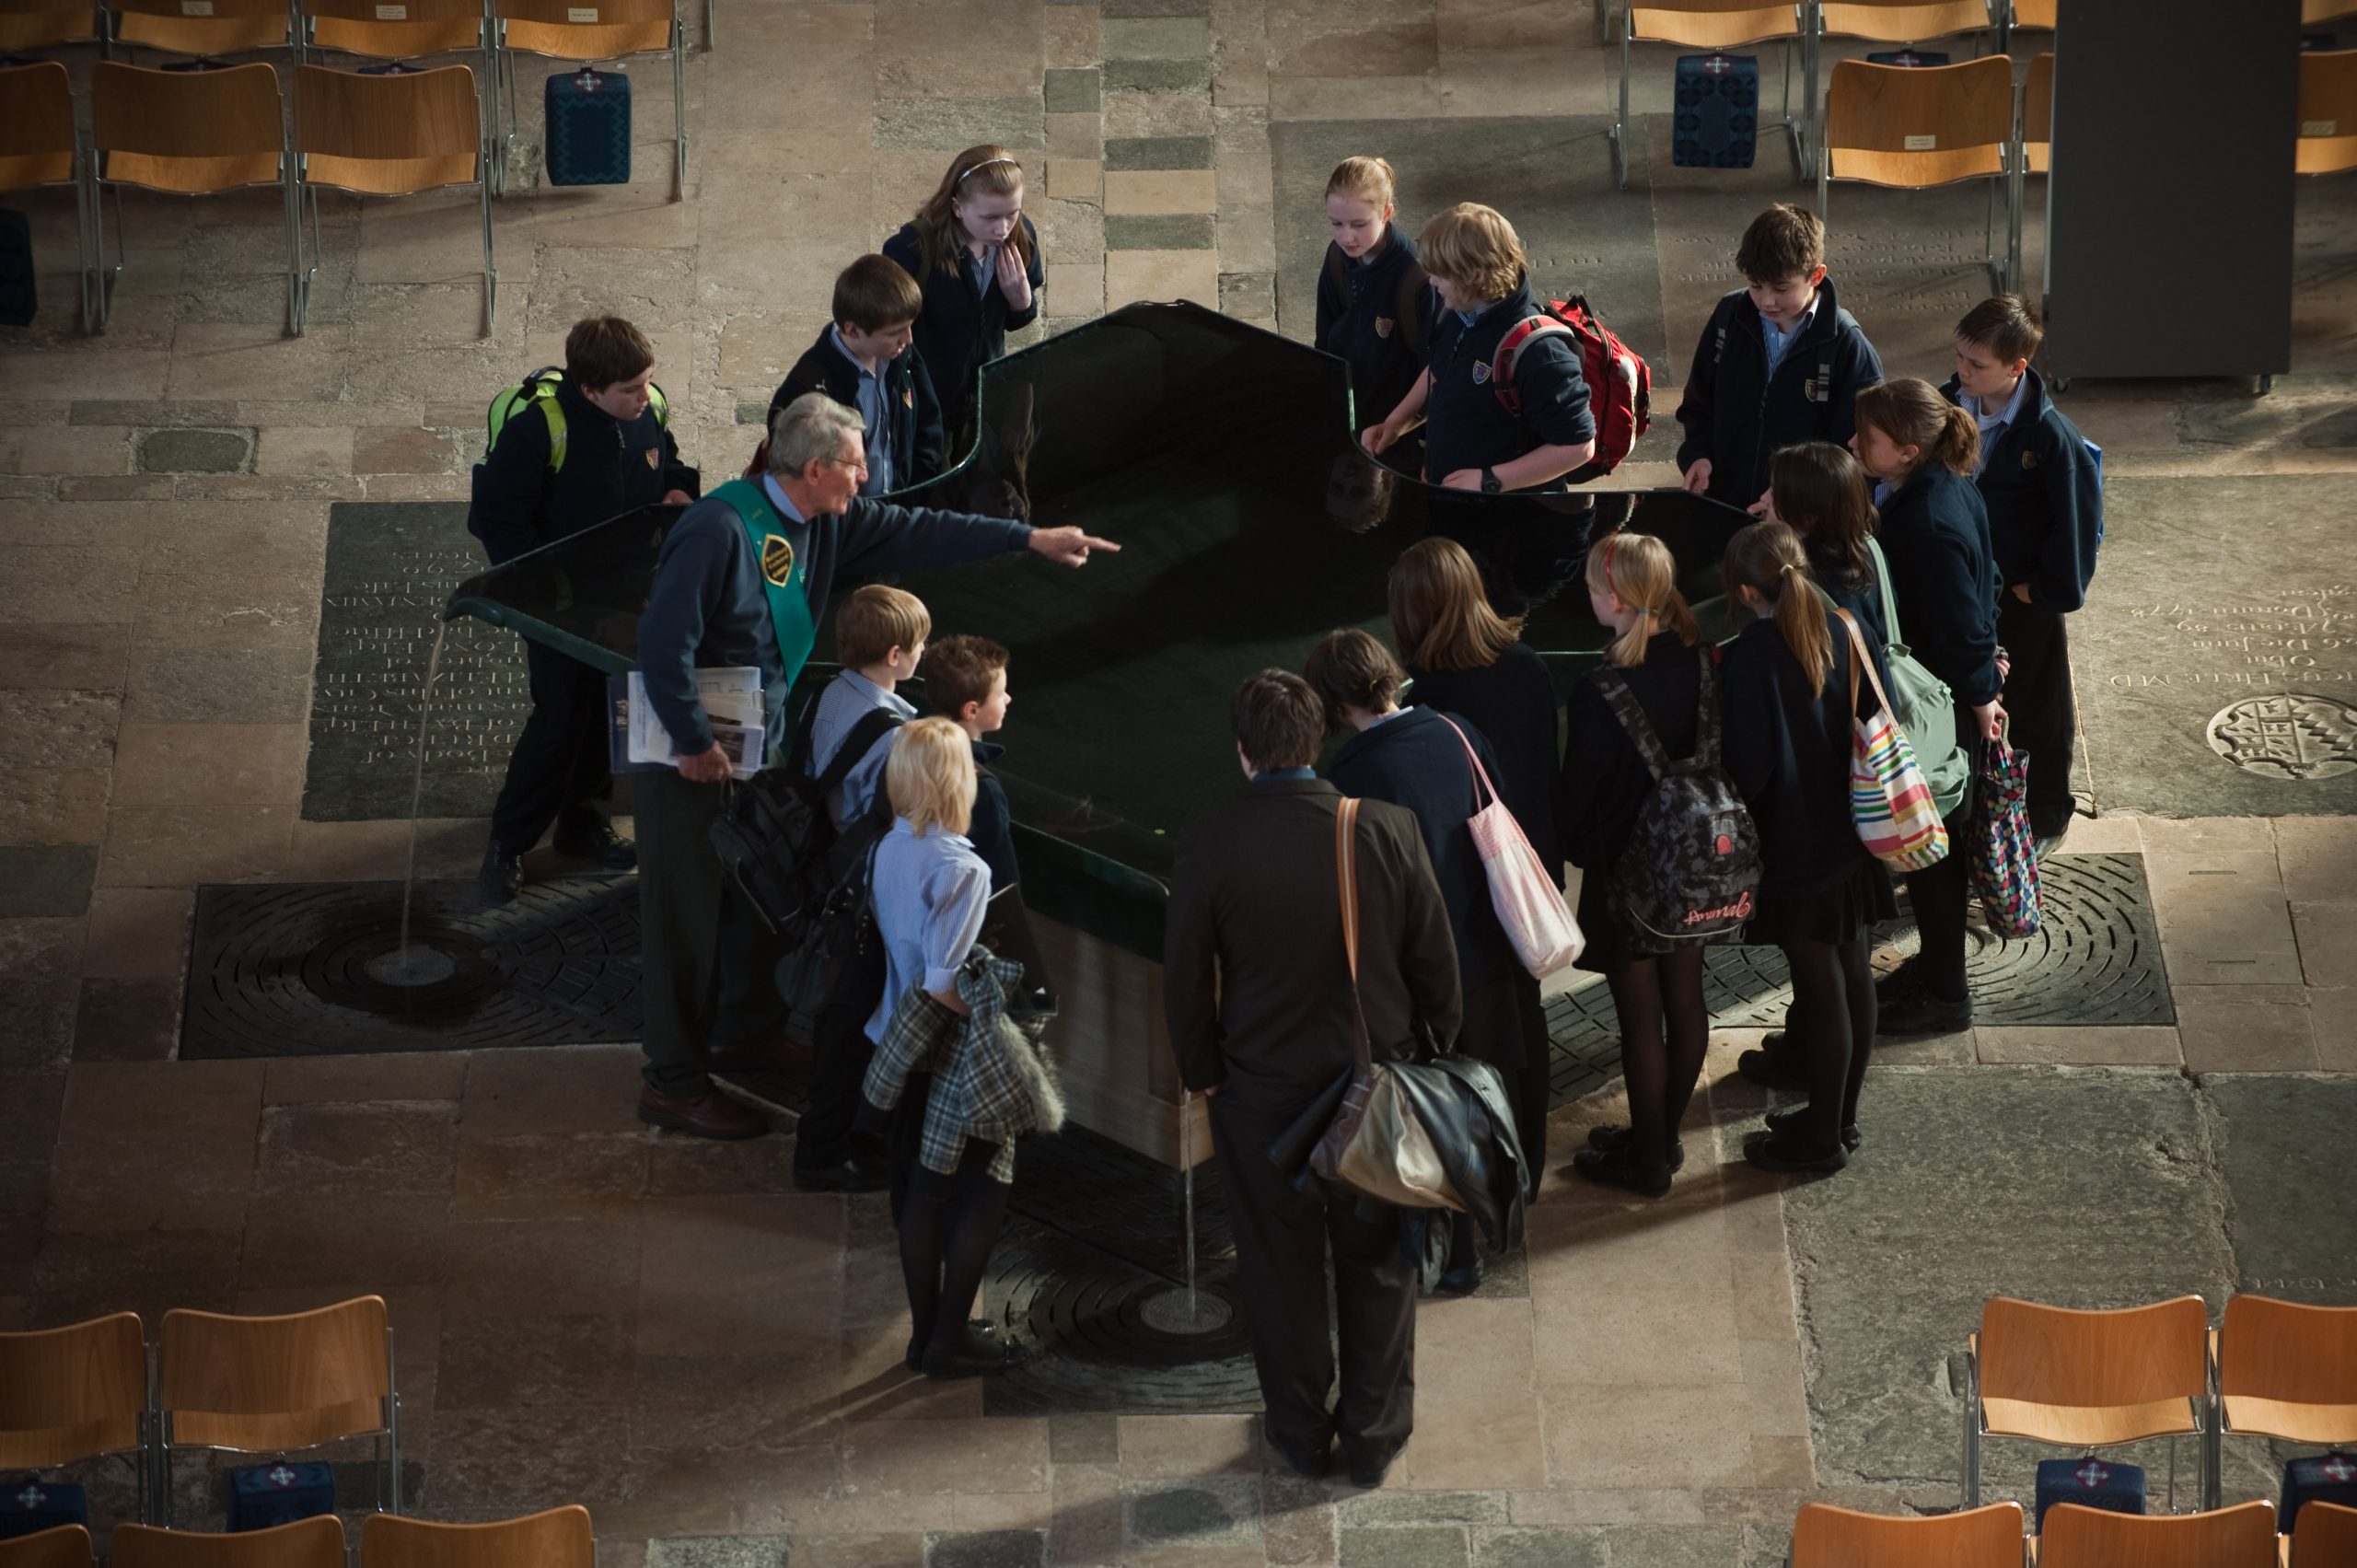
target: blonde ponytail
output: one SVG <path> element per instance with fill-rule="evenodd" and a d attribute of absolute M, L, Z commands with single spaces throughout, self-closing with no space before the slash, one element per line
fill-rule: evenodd
<path fill-rule="evenodd" d="M 1610 596 L 1638 614 L 1627 629 L 1617 634 L 1606 652 L 1607 662 L 1619 668 L 1643 665 L 1649 638 L 1661 630 L 1673 631 L 1689 648 L 1700 642 L 1699 627 L 1676 582 L 1676 563 L 1667 547 L 1657 537 L 1616 531 L 1590 549 L 1585 569 L 1586 584 L 1593 593 Z"/>

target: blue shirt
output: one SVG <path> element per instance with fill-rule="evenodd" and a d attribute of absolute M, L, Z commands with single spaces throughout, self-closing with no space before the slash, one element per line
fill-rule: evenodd
<path fill-rule="evenodd" d="M 1817 298 L 1813 296 L 1809 306 L 1794 323 L 1789 331 L 1780 331 L 1763 315 L 1760 319 L 1768 363 L 1768 374 L 1772 377 L 1794 343 L 1812 321 L 1817 307 Z"/>
<path fill-rule="evenodd" d="M 817 697 L 819 706 L 813 724 L 809 767 L 812 776 L 823 773 L 852 728 L 868 711 L 884 707 L 906 720 L 917 712 L 907 701 L 850 669 L 843 669 Z M 880 734 L 847 773 L 841 787 L 829 795 L 826 804 L 831 820 L 838 830 L 867 812 L 874 802 L 898 727 Z"/>
<path fill-rule="evenodd" d="M 837 351 L 851 364 L 858 378 L 855 394 L 857 408 L 865 424 L 864 439 L 868 473 L 859 494 L 872 495 L 884 494 L 894 488 L 887 393 L 879 371 L 869 369 L 849 347 L 837 328 L 830 328 L 830 338 Z"/>
<path fill-rule="evenodd" d="M 880 1041 L 893 1011 L 911 989 L 948 992 L 960 966 L 981 934 L 991 890 L 991 873 L 968 839 L 933 823 L 920 835 L 906 818 L 898 818 L 875 852 L 871 888 L 877 929 L 886 946 L 888 974 L 883 994 L 864 1028 L 870 1040 Z"/>
<path fill-rule="evenodd" d="M 1967 394 L 1959 394 L 1958 405 L 1975 416 L 1981 438 L 1974 461 L 1973 474 L 1978 477 L 1985 464 L 1991 443 L 2017 417 L 2028 378 L 2026 375 L 2017 379 L 2013 394 L 2003 408 L 1993 412 L 1984 412 L 1979 398 Z"/>

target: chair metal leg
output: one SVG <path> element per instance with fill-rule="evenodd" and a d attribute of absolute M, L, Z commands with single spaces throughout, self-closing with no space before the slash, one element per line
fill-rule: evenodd
<path fill-rule="evenodd" d="M 76 212 L 76 232 L 80 318 L 82 330 L 87 336 L 95 331 L 94 289 L 97 276 L 91 238 L 92 211 L 89 186 L 91 156 L 78 137 L 72 175 Z"/>
<path fill-rule="evenodd" d="M 117 246 L 115 261 L 110 269 L 104 259 L 104 204 L 105 182 L 95 173 L 95 165 L 92 177 L 93 232 L 96 240 L 94 294 L 96 330 L 102 334 L 110 323 L 112 291 L 125 266 L 127 252 L 121 187 L 114 188 Z"/>
<path fill-rule="evenodd" d="M 1631 35 L 1632 29 L 1632 19 L 1624 6 L 1621 28 L 1620 71 L 1617 117 L 1609 134 L 1613 152 L 1616 183 L 1620 189 L 1626 190 L 1629 160 L 1628 145 L 1630 110 Z"/>
<path fill-rule="evenodd" d="M 687 176 L 688 135 L 685 125 L 684 102 L 684 38 L 682 26 L 674 21 L 671 55 L 674 79 L 676 154 L 675 160 L 675 201 L 684 201 Z"/>
<path fill-rule="evenodd" d="M 1817 149 L 1817 192 L 1815 205 L 1816 215 L 1822 224 L 1826 214 L 1828 188 L 1829 181 L 1829 148 L 1821 145 Z"/>
<path fill-rule="evenodd" d="M 493 250 L 491 188 L 487 169 L 480 182 L 484 272 L 484 298 L 483 336 L 491 336 L 494 323 L 497 280 Z"/>
<path fill-rule="evenodd" d="M 301 336 L 303 323 L 299 307 L 304 267 L 302 250 L 299 193 L 295 178 L 293 157 L 286 158 L 283 184 L 283 207 L 287 234 L 290 267 L 287 276 L 287 329 L 290 335 Z"/>
<path fill-rule="evenodd" d="M 1963 1392 L 1963 1450 L 1961 1485 L 1961 1506 L 1968 1509 L 1980 1506 L 1980 1495 L 1979 1408 L 1977 1376 L 1977 1358 L 1968 1351 L 1965 1358 L 1965 1387 Z"/>

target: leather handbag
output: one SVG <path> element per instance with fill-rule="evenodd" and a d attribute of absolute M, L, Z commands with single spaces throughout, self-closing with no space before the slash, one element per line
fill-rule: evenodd
<path fill-rule="evenodd" d="M 1888 673 L 1892 710 L 1907 735 L 1942 819 L 1953 816 L 1963 804 L 1973 778 L 1972 758 L 1957 735 L 1955 695 L 1942 679 L 1914 658 L 1901 633 L 1888 568 L 1878 543 L 1870 537 L 1866 543 L 1877 581 L 1887 636 L 1885 664 Z"/>
<path fill-rule="evenodd" d="M 1834 611 L 1848 634 L 1851 655 L 1848 686 L 1853 734 L 1849 772 L 1853 825 L 1868 852 L 1893 872 L 1921 870 L 1945 858 L 1950 851 L 1948 836 L 1906 733 L 1892 710 L 1860 629 L 1846 610 Z M 1873 687 L 1879 706 L 1872 718 L 1855 716 L 1861 671 Z"/>
<path fill-rule="evenodd" d="M 1405 1207 L 1465 1210 L 1466 1204 L 1448 1179 L 1433 1137 L 1407 1103 L 1390 1065 L 1375 1062 L 1357 984 L 1358 927 L 1354 846 L 1358 800 L 1347 796 L 1339 803 L 1336 819 L 1336 862 L 1346 955 L 1353 1001 L 1353 1070 L 1330 1122 L 1310 1155 L 1310 1167 L 1319 1178 L 1383 1202 Z"/>
<path fill-rule="evenodd" d="M 1463 729 L 1443 715 L 1464 747 L 1476 784 L 1477 812 L 1467 822 L 1482 863 L 1493 909 L 1525 970 L 1541 980 L 1575 962 L 1586 945 L 1571 909 L 1527 840 L 1526 832 L 1497 794 Z M 1485 793 L 1490 804 L 1479 805 Z"/>

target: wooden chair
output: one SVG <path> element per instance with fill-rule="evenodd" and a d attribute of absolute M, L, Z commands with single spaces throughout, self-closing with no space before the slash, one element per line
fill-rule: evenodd
<path fill-rule="evenodd" d="M 2305 175 L 2329 174 L 2357 168 L 2357 50 L 2304 52 L 2300 57 L 2300 132 L 2295 153 L 2297 173 Z"/>
<path fill-rule="evenodd" d="M 2303 27 L 2313 26 L 2357 14 L 2357 0 L 2303 0 L 2302 23 Z"/>
<path fill-rule="evenodd" d="M 65 1525 L 11 1539 L 0 1539 L 0 1568 L 94 1568 L 94 1552 L 89 1532 L 81 1525 Z"/>
<path fill-rule="evenodd" d="M 484 297 L 483 331 L 489 335 L 495 312 L 496 283 L 491 210 L 491 147 L 485 139 L 474 74 L 463 64 L 395 75 L 366 75 L 306 64 L 296 70 L 295 141 L 298 203 L 308 198 L 314 258 L 306 271 L 295 323 L 299 334 L 308 305 L 308 274 L 318 267 L 318 187 L 327 186 L 375 196 L 408 195 L 455 185 L 476 184 L 480 191 Z"/>
<path fill-rule="evenodd" d="M 104 41 L 149 48 L 170 53 L 203 58 L 261 50 L 295 48 L 296 41 L 294 13 L 288 0 L 103 0 Z"/>
<path fill-rule="evenodd" d="M 1874 1515 L 1815 1503 L 1802 1507 L 1796 1517 L 1787 1568 L 2021 1568 L 2024 1551 L 2023 1514 L 2018 1503 L 2002 1502 L 1974 1510 L 1933 1516 L 1898 1516 Z"/>
<path fill-rule="evenodd" d="M 157 1389 L 159 1425 L 157 1464 L 161 1523 L 170 1523 L 170 1460 L 175 1448 L 196 1448 L 249 1453 L 276 1453 L 315 1447 L 352 1436 L 377 1436 L 384 1481 L 378 1504 L 394 1513 L 401 1508 L 399 1402 L 395 1386 L 392 1340 L 384 1300 L 372 1295 L 309 1312 L 281 1316 L 239 1317 L 185 1310 L 169 1312 L 162 1324 Z M 367 78 L 398 82 L 420 77 Z"/>
<path fill-rule="evenodd" d="M 492 58 L 492 23 L 485 0 L 298 0 L 298 60 L 310 49 L 375 60 L 401 62 L 452 52 L 478 52 L 482 56 L 485 80 L 489 80 Z"/>
<path fill-rule="evenodd" d="M 70 183 L 75 199 L 77 251 L 82 327 L 87 333 L 93 326 L 90 208 L 84 179 L 85 160 L 75 122 L 69 71 L 62 62 L 47 61 L 0 69 L 0 191 Z"/>
<path fill-rule="evenodd" d="M 364 1526 L 360 1568 L 595 1568 L 595 1545 L 590 1516 L 586 1508 L 575 1504 L 510 1520 L 477 1525 L 441 1524 L 386 1516 L 372 1516 Z"/>
<path fill-rule="evenodd" d="M 134 1455 L 143 1516 L 153 1507 L 145 1456 L 148 1434 L 149 1384 L 142 1323 L 136 1313 L 125 1312 L 55 1330 L 0 1333 L 0 1471 L 38 1470 L 101 1456 Z"/>
<path fill-rule="evenodd" d="M 201 72 L 170 72 L 103 60 L 94 64 L 92 76 L 93 132 L 92 191 L 96 311 L 101 327 L 108 318 L 113 282 L 122 270 L 125 253 L 121 190 L 124 185 L 177 195 L 216 194 L 260 185 L 278 184 L 285 194 L 289 250 L 287 280 L 290 330 L 294 322 L 299 256 L 292 203 L 292 184 L 278 76 L 273 65 L 259 63 Z M 110 185 L 116 190 L 117 261 L 110 268 L 103 260 L 103 213 L 99 198 Z"/>
<path fill-rule="evenodd" d="M 675 116 L 675 200 L 684 199 L 688 142 L 684 114 L 684 36 L 676 0 L 598 0 L 586 7 L 565 0 L 492 0 L 507 102 L 506 130 L 501 134 L 500 177 L 504 181 L 505 149 L 517 122 L 515 98 L 516 54 L 521 53 L 592 64 L 636 54 L 668 52 L 671 59 Z"/>
<path fill-rule="evenodd" d="M 1792 45 L 1801 44 L 1806 79 L 1804 99 L 1813 101 L 1815 79 L 1807 0 L 1620 0 L 1616 8 L 1621 19 L 1620 89 L 1616 120 L 1608 133 L 1613 150 L 1616 181 L 1627 188 L 1627 125 L 1630 116 L 1631 49 L 1632 42 L 1661 42 L 1713 52 L 1762 42 L 1779 41 L 1785 45 L 1782 127 L 1792 138 L 1796 176 L 1806 171 L 1805 128 L 1791 112 Z M 1598 0 L 1599 17 L 1604 17 L 1609 0 Z"/>
<path fill-rule="evenodd" d="M 2261 1499 L 2225 1509 L 2186 1515 L 2128 1515 L 2068 1504 L 2059 1504 L 2047 1510 L 2038 1543 L 2038 1568 L 2274 1568 L 2277 1560 L 2274 1505 Z"/>
<path fill-rule="evenodd" d="M 2189 1295 L 2141 1307 L 2084 1312 L 1993 1296 L 1985 1306 L 1979 1331 L 1968 1340 L 1962 1497 L 1967 1508 L 1980 1504 L 1980 1446 L 1982 1436 L 2008 1436 L 2084 1451 L 2150 1437 L 2203 1433 L 2210 1402 L 2207 1309 L 2200 1297 Z M 2204 1475 L 2204 1503 L 2215 1503 L 2214 1477 Z M 2174 1493 L 2177 1446 L 2171 1443 L 2170 1492 Z"/>
<path fill-rule="evenodd" d="M 1882 42 L 1910 44 L 1970 33 L 1999 30 L 2003 21 L 2005 0 L 1818 0 L 1820 38 L 1843 37 Z"/>
<path fill-rule="evenodd" d="M 2227 1433 L 2338 1448 L 2357 1446 L 2357 1308 L 2302 1306 L 2252 1295 L 2231 1297 L 2214 1340 L 2220 1413 L 2212 1434 L 2212 1469 L 2220 1463 L 2214 1449 Z"/>
<path fill-rule="evenodd" d="M 99 12 L 95 2 L 76 7 L 64 4 L 60 0 L 0 0 L 0 58 L 37 50 L 79 43 L 98 43 L 101 36 Z"/>
<path fill-rule="evenodd" d="M 113 1534 L 109 1568 L 346 1568 L 345 1538 L 340 1518 L 324 1514 L 266 1529 L 238 1533 L 211 1533 L 122 1525 Z"/>
<path fill-rule="evenodd" d="M 1828 185 L 1837 179 L 1909 189 L 1926 189 L 1974 179 L 1988 180 L 1990 202 L 1984 238 L 1991 281 L 2001 291 L 2015 269 L 2014 258 L 1995 255 L 1993 221 L 2001 187 L 2012 197 L 2014 99 L 2011 60 L 2002 54 L 1956 64 L 1927 67 L 1885 66 L 1854 60 L 1838 63 L 1829 83 L 1819 152 L 1817 213 L 1824 217 Z"/>
<path fill-rule="evenodd" d="M 2345 1568 L 2357 1562 L 2357 1509 L 2312 1500 L 2299 1509 L 2287 1542 L 2289 1568 Z M 0 1559 L 0 1568 L 6 1568 L 5 1559 Z"/>

